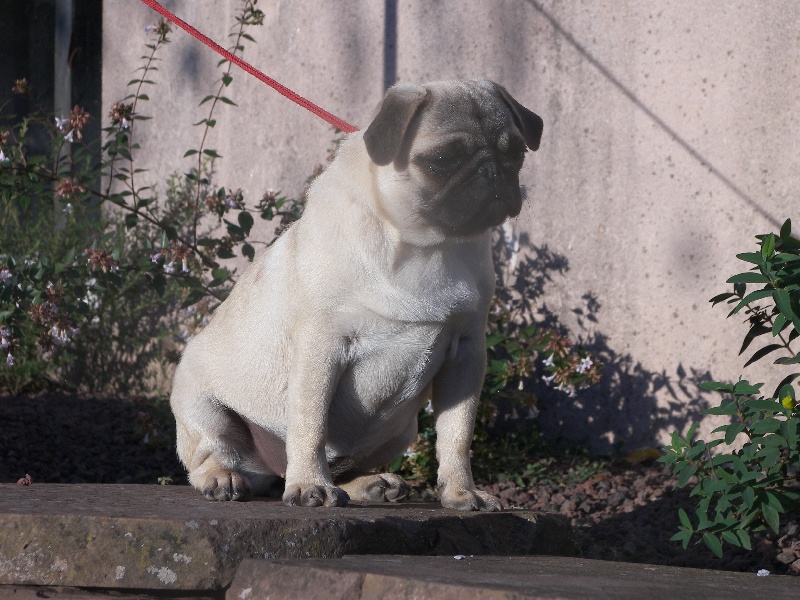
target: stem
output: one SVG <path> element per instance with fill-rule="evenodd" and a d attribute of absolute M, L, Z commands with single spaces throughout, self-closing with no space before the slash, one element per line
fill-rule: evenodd
<path fill-rule="evenodd" d="M 134 202 L 136 197 L 136 192 L 133 180 L 134 176 L 132 146 L 133 140 L 133 132 L 136 110 L 142 87 L 153 62 L 157 51 L 164 42 L 164 36 L 159 35 L 158 39 L 151 50 L 146 62 L 134 96 L 134 100 L 131 113 L 131 121 L 128 132 L 128 141 L 127 148 L 130 159 L 129 187 L 134 196 Z M 105 194 L 109 195 L 113 181 L 114 165 L 119 154 L 113 155 L 109 166 L 108 181 Z M 122 122 L 117 127 L 116 131 L 114 135 L 118 135 L 122 130 Z"/>
<path fill-rule="evenodd" d="M 226 87 L 225 80 L 230 77 L 232 70 L 233 64 L 228 61 L 228 68 L 222 78 L 217 92 L 214 97 L 206 120 L 202 138 L 198 151 L 198 157 L 196 187 L 196 191 L 194 207 L 194 216 L 192 234 L 194 243 L 196 244 L 199 219 L 199 209 L 201 193 L 202 158 L 206 140 L 210 129 L 209 121 L 211 121 L 217 104 L 224 88 Z M 232 48 L 228 48 L 230 52 L 235 55 L 240 48 L 240 44 L 244 32 L 244 28 L 246 23 L 244 17 L 238 20 L 239 24 L 239 28 L 236 34 L 236 40 Z M 250 3 L 249 0 L 244 6 L 245 14 L 249 7 Z"/>

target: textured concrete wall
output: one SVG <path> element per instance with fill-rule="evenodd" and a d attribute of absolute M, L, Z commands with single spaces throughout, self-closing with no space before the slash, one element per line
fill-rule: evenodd
<path fill-rule="evenodd" d="M 742 267 L 734 253 L 752 249 L 753 235 L 776 229 L 785 218 L 798 215 L 800 115 L 800 4 L 793 1 L 620 1 L 452 0 L 396 2 L 396 25 L 385 28 L 384 9 L 391 1 L 305 2 L 263 0 L 257 5 L 267 13 L 264 27 L 250 31 L 259 43 L 248 46 L 244 57 L 276 79 L 353 124 L 365 126 L 384 89 L 384 45 L 396 47 L 396 75 L 401 82 L 484 75 L 505 85 L 518 99 L 544 118 L 545 132 L 540 151 L 529 156 L 521 178 L 529 190 L 529 203 L 512 225 L 521 247 L 519 258 L 547 281 L 535 303 L 601 355 L 607 364 L 604 384 L 573 399 L 558 393 L 542 394 L 543 424 L 550 434 L 588 440 L 598 448 L 622 442 L 627 449 L 663 441 L 675 427 L 684 429 L 704 405 L 697 389 L 697 378 L 736 379 L 745 360 L 736 355 L 745 329 L 734 319 L 726 321 L 724 308 L 712 309 L 707 299 L 727 288 L 723 281 Z M 322 161 L 332 136 L 328 126 L 238 70 L 229 91 L 240 107 L 221 107 L 211 143 L 224 157 L 216 174 L 220 185 L 242 187 L 253 202 L 269 187 L 298 194 L 313 166 Z M 190 125 L 206 115 L 198 100 L 215 89 L 217 56 L 181 32 L 173 32 L 146 112 L 156 118 L 139 135 L 160 190 L 167 172 L 189 168 L 183 152 L 197 142 L 200 131 Z M 105 0 L 104 85 L 105 107 L 122 95 L 142 52 L 145 26 L 157 20 L 146 7 L 130 0 Z M 172 0 L 163 4 L 217 40 L 225 40 L 238 1 Z M 770 392 L 783 373 L 758 366 L 744 373 L 754 381 L 767 380 Z"/>

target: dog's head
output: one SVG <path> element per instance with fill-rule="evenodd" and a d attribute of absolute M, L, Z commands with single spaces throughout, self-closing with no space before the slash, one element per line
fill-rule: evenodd
<path fill-rule="evenodd" d="M 396 85 L 388 91 L 374 119 L 364 133 L 364 140 L 369 157 L 377 167 L 377 184 L 384 203 L 383 209 L 395 226 L 420 242 L 434 243 L 444 238 L 472 236 L 519 214 L 523 200 L 518 177 L 526 151 L 538 149 L 543 128 L 542 119 L 516 101 L 503 87 L 486 80 L 436 82 L 423 85 Z"/>

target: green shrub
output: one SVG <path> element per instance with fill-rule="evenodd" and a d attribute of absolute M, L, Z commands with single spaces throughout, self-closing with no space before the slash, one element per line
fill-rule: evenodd
<path fill-rule="evenodd" d="M 745 352 L 756 338 L 767 336 L 774 340 L 753 353 L 747 365 L 778 352 L 784 353 L 773 362 L 789 368 L 792 372 L 780 382 L 769 397 L 762 396 L 763 383 L 752 384 L 741 379 L 734 384 L 711 382 L 700 385 L 703 389 L 723 393 L 721 405 L 707 410 L 703 414 L 730 416 L 732 422 L 713 430 L 724 437 L 709 442 L 693 439 L 697 425 L 692 426 L 685 437 L 673 432 L 671 445 L 664 448 L 665 455 L 659 460 L 672 466 L 678 478 L 676 487 L 684 487 L 693 476 L 698 480 L 690 495 L 700 498 L 693 518 L 680 509 L 680 531 L 671 539 L 682 542 L 684 549 L 696 535 L 717 555 L 722 556 L 722 542 L 751 549 L 749 533 L 769 528 L 778 533 L 781 516 L 798 510 L 798 470 L 800 466 L 800 410 L 792 383 L 799 375 L 800 353 L 795 353 L 791 345 L 800 334 L 800 242 L 791 236 L 791 222 L 787 220 L 777 235 L 773 233 L 758 236 L 761 251 L 739 254 L 738 258 L 754 266 L 751 270 L 728 278 L 734 290 L 711 298 L 712 304 L 725 303 L 733 307 L 728 316 L 744 313 L 748 327 L 740 353 Z M 734 442 L 743 442 L 739 450 L 729 449 Z M 748 291 L 748 284 L 755 284 L 759 289 Z M 729 447 L 727 451 L 720 451 L 723 445 Z"/>

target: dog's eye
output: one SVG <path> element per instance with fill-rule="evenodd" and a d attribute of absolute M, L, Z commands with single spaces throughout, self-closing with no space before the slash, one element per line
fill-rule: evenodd
<path fill-rule="evenodd" d="M 434 174 L 446 174 L 454 172 L 458 168 L 461 163 L 461 159 L 458 155 L 444 154 L 438 154 L 426 158 L 425 163 L 430 172 Z"/>

